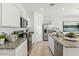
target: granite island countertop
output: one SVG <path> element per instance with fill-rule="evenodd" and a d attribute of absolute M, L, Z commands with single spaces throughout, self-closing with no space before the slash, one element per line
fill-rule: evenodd
<path fill-rule="evenodd" d="M 0 49 L 15 49 L 16 48 L 26 40 L 28 39 L 26 38 L 21 38 L 17 39 L 17 40 L 12 42 L 8 41 L 7 40 L 4 44 L 0 45 Z"/>
<path fill-rule="evenodd" d="M 79 48 L 79 40 L 75 41 L 76 42 L 72 41 L 69 41 L 60 36 L 60 37 L 55 36 L 57 35 L 52 35 L 51 33 L 47 35 L 51 37 L 55 40 L 56 40 L 65 47 L 68 48 Z"/>

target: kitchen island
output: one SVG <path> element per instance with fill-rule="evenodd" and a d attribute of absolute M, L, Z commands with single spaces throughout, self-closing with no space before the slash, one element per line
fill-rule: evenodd
<path fill-rule="evenodd" d="M 48 39 L 49 47 L 51 51 L 53 54 L 53 55 L 58 56 L 79 56 L 79 40 L 75 42 L 71 41 L 69 41 L 60 36 L 58 38 L 56 35 L 48 34 Z"/>
<path fill-rule="evenodd" d="M 17 39 L 18 40 L 11 42 L 7 41 L 6 40 L 4 44 L 0 45 L 0 56 L 26 56 L 27 54 L 27 39 L 25 38 L 21 38 Z"/>

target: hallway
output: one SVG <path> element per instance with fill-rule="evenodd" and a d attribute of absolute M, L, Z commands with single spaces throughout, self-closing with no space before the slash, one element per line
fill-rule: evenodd
<path fill-rule="evenodd" d="M 52 54 L 48 46 L 48 41 L 41 41 L 43 42 L 38 42 L 35 44 L 34 45 L 32 48 L 32 50 L 30 56 L 52 56 Z"/>

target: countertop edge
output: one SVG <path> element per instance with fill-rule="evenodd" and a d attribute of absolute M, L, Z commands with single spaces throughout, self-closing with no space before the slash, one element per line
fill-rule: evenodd
<path fill-rule="evenodd" d="M 17 44 L 14 45 L 16 46 L 10 47 L 1 47 L 0 49 L 4 49 L 2 50 L 8 49 L 13 50 L 20 46 L 21 44 L 27 40 L 27 38 L 25 39 L 16 39 L 18 40 L 22 40 L 18 42 L 20 43 L 18 43 L 15 41 Z"/>

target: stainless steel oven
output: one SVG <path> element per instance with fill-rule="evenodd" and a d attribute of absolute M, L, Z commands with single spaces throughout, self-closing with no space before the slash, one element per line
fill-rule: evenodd
<path fill-rule="evenodd" d="M 27 29 L 25 33 L 25 35 L 27 39 L 27 55 L 29 56 L 31 52 L 32 48 L 32 33 L 31 35 L 28 29 Z"/>

